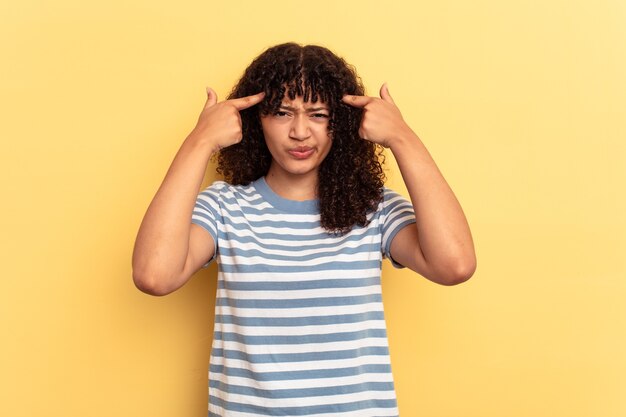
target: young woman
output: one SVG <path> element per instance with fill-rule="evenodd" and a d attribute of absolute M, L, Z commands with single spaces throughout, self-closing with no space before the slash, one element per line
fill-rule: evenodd
<path fill-rule="evenodd" d="M 364 88 L 352 67 L 325 47 L 288 43 L 269 48 L 251 63 L 227 100 L 219 102 L 214 91 L 207 88 L 208 99 L 195 128 L 184 141 L 141 224 L 133 256 L 133 278 L 139 290 L 161 296 L 180 288 L 195 272 L 216 258 L 219 266 L 214 335 L 209 374 L 209 416 L 265 416 L 269 415 L 398 416 L 391 371 L 380 284 L 382 257 L 388 257 L 396 267 L 406 267 L 437 283 L 450 286 L 469 279 L 477 266 L 470 231 L 459 203 L 418 136 L 406 125 L 385 84 L 380 91 L 380 98 L 364 96 Z M 411 201 L 384 187 L 380 149 L 389 148 L 397 161 Z M 215 154 L 224 181 L 217 181 L 198 195 L 209 160 Z"/>

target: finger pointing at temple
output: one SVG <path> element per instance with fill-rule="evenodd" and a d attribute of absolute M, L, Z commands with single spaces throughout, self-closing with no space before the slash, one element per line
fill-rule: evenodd
<path fill-rule="evenodd" d="M 229 100 L 239 111 L 246 109 L 255 105 L 261 102 L 265 96 L 265 92 L 261 92 L 254 95 L 233 99 Z"/>
<path fill-rule="evenodd" d="M 386 147 L 391 147 L 394 141 L 400 136 L 411 130 L 402 117 L 401 113 L 390 94 L 386 82 L 380 89 L 380 98 L 367 96 L 353 95 L 344 95 L 341 101 L 353 107 L 363 109 L 363 113 L 361 122 L 358 133 L 362 138 Z"/>
<path fill-rule="evenodd" d="M 361 108 L 365 107 L 368 104 L 373 100 L 373 98 L 368 96 L 350 95 L 345 95 L 342 97 L 342 101 L 347 104 L 354 107 Z"/>

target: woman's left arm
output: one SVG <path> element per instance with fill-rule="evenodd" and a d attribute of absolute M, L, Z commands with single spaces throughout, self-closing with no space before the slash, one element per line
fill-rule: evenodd
<path fill-rule="evenodd" d="M 397 233 L 391 244 L 390 252 L 394 261 L 409 268 L 434 282 L 444 285 L 454 285 L 465 281 L 472 276 L 476 268 L 476 256 L 469 226 L 460 204 L 438 168 L 430 154 L 420 139 L 406 123 L 390 95 L 386 83 L 380 89 L 380 98 L 364 96 L 344 96 L 343 101 L 352 106 L 362 108 L 364 112 L 359 133 L 362 138 L 379 144 L 391 150 L 398 164 L 415 212 L 416 223 L 405 227 Z"/>

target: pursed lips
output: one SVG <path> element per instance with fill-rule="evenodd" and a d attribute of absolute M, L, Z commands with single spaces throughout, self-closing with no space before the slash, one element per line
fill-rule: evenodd
<path fill-rule="evenodd" d="M 297 146 L 299 147 L 289 148 L 288 153 L 298 159 L 303 159 L 307 158 L 313 154 L 314 150 L 314 148 L 306 146 Z"/>

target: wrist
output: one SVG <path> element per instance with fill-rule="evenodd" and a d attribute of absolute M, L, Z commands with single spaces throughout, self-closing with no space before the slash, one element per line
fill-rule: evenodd
<path fill-rule="evenodd" d="M 200 135 L 197 131 L 193 130 L 186 138 L 183 146 L 191 148 L 194 152 L 198 152 L 205 153 L 209 157 L 220 150 L 220 147 L 216 140 L 213 140 L 205 135 Z"/>
<path fill-rule="evenodd" d="M 406 149 L 407 145 L 409 147 L 413 146 L 417 143 L 421 143 L 419 137 L 408 127 L 399 131 L 389 139 L 387 147 L 394 153 L 399 152 L 403 149 Z"/>

